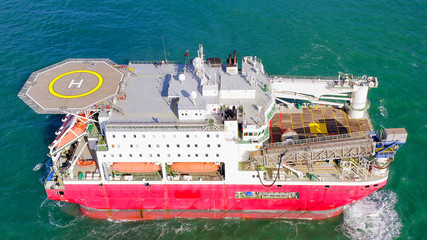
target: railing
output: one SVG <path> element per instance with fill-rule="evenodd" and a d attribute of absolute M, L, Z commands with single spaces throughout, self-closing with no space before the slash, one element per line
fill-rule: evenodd
<path fill-rule="evenodd" d="M 396 151 L 382 151 L 384 152 L 380 152 L 376 153 L 376 157 L 391 157 L 395 155 L 396 153 Z"/>
<path fill-rule="evenodd" d="M 263 136 L 257 141 L 262 142 L 265 140 L 270 137 L 270 131 L 267 127 L 267 130 L 265 131 Z"/>
<path fill-rule="evenodd" d="M 100 145 L 96 145 L 96 150 L 99 151 L 108 151 L 108 145 L 106 144 L 98 144 Z"/>
<path fill-rule="evenodd" d="M 128 63 L 131 64 L 153 64 L 162 62 L 162 60 L 154 61 L 142 61 L 136 60 L 132 60 Z M 162 63 L 164 64 L 184 64 L 184 62 L 180 61 L 167 61 L 167 63 L 165 62 Z"/>
<path fill-rule="evenodd" d="M 267 129 L 264 133 L 262 137 L 257 140 L 241 140 L 237 142 L 240 144 L 250 144 L 254 142 L 255 141 L 259 142 L 259 143 L 264 141 L 265 139 L 269 138 L 270 134 L 270 131 L 267 127 Z"/>
<path fill-rule="evenodd" d="M 317 80 L 338 80 L 338 76 L 306 76 L 288 75 L 270 75 L 269 77 L 273 79 L 281 78 L 290 79 L 300 79 Z"/>
<path fill-rule="evenodd" d="M 354 133 L 350 133 L 337 135 L 324 136 L 324 137 L 311 138 L 281 142 L 267 144 L 269 143 L 265 144 L 264 145 L 265 148 L 270 148 L 286 146 L 293 145 L 310 143 L 328 141 L 333 140 L 344 139 L 369 136 L 366 132 L 358 132 Z"/>
<path fill-rule="evenodd" d="M 367 101 L 364 107 L 360 109 L 357 109 L 351 106 L 351 104 L 347 103 L 345 103 L 345 107 L 348 109 L 354 110 L 357 111 L 364 111 L 369 109 L 371 105 L 370 101 L 367 98 Z"/>
<path fill-rule="evenodd" d="M 223 131 L 225 126 L 221 125 L 214 125 L 212 126 L 208 125 L 210 124 L 197 126 L 191 125 L 185 126 L 187 125 L 163 125 L 160 123 L 153 125 L 152 123 L 145 125 L 121 126 L 122 125 L 107 125 L 106 128 L 110 130 L 117 131 L 133 131 L 136 129 L 146 130 L 167 131 L 219 131 Z M 129 124 L 131 123 L 126 123 Z"/>
<path fill-rule="evenodd" d="M 299 79 L 318 80 L 326 80 L 330 81 L 335 80 L 333 81 L 339 80 L 338 76 L 307 76 L 289 75 L 269 75 L 270 78 L 275 79 L 279 78 L 294 79 Z M 354 76 L 350 79 L 347 80 L 363 80 L 363 76 Z"/>
<path fill-rule="evenodd" d="M 276 104 L 274 104 L 272 108 L 268 114 L 267 117 L 267 121 L 271 121 L 271 119 L 275 113 L 276 108 Z"/>
<path fill-rule="evenodd" d="M 211 176 L 193 175 L 175 175 L 177 176 L 168 175 L 167 178 L 168 181 L 224 181 L 224 177 L 222 176 Z"/>
<path fill-rule="evenodd" d="M 158 175 L 141 175 L 129 173 L 123 173 L 119 174 L 115 173 L 111 175 L 110 176 L 109 180 L 112 181 L 160 181 L 163 179 L 161 175 L 157 174 Z"/>
<path fill-rule="evenodd" d="M 365 112 L 367 121 L 369 125 L 369 129 L 372 130 L 374 130 L 374 127 L 372 123 L 371 119 L 369 115 L 369 112 L 367 111 Z M 378 138 L 378 135 L 377 136 Z"/>

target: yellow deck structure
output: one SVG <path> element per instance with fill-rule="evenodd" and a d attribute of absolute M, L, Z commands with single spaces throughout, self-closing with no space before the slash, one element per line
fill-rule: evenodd
<path fill-rule="evenodd" d="M 307 108 L 302 108 L 302 112 L 294 113 L 281 113 L 279 112 L 275 114 L 270 123 L 271 136 L 270 143 L 280 142 L 282 133 L 287 129 L 291 129 L 298 133 L 299 139 L 303 139 L 315 137 L 321 137 L 331 135 L 336 135 L 352 133 L 372 131 L 371 123 L 368 118 L 358 119 L 350 119 L 347 113 L 342 109 L 331 107 L 318 107 L 317 109 L 305 107 Z"/>

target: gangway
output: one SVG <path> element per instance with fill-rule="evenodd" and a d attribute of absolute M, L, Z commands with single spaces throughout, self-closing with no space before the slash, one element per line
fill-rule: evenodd
<path fill-rule="evenodd" d="M 316 161 L 323 161 L 336 159 L 353 158 L 360 158 L 375 155 L 375 147 L 374 140 L 368 135 L 357 135 L 359 136 L 342 139 L 325 140 L 327 141 L 310 142 L 294 145 L 285 145 L 278 147 L 268 148 L 264 148 L 250 153 L 250 160 L 266 167 L 276 167 L 280 158 L 279 157 L 285 150 L 288 153 L 283 156 L 282 161 L 287 162 L 292 162 L 295 164 L 304 164 L 309 166 Z"/>

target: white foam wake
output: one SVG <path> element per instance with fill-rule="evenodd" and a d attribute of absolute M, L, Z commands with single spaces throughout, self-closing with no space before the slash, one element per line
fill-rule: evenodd
<path fill-rule="evenodd" d="M 37 171 L 41 169 L 43 167 L 43 163 L 39 163 L 35 165 L 33 169 L 33 171 Z"/>
<path fill-rule="evenodd" d="M 380 106 L 378 107 L 382 116 L 385 118 L 388 118 L 388 112 L 385 106 L 384 107 L 385 103 L 384 99 L 381 99 L 380 102 Z"/>
<path fill-rule="evenodd" d="M 382 190 L 375 192 L 351 206 L 346 206 L 344 210 L 344 220 L 342 224 L 337 227 L 344 233 L 344 235 L 351 239 L 395 239 L 399 237 L 402 226 L 402 222 L 395 209 L 397 198 L 396 193 L 386 190 Z"/>

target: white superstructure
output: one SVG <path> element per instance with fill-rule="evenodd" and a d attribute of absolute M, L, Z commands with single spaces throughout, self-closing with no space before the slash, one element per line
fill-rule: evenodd
<path fill-rule="evenodd" d="M 172 184 L 183 181 L 232 184 L 256 184 L 261 180 L 259 170 L 263 172 L 264 179 L 275 179 L 273 170 L 279 166 L 278 156 L 283 156 L 288 143 L 311 146 L 311 142 L 334 141 L 333 135 L 338 135 L 338 139 L 362 137 L 361 142 L 353 145 L 359 149 L 356 153 L 346 144 L 322 146 L 321 150 L 345 153 L 339 158 L 342 163 L 337 170 L 331 157 L 327 155 L 315 155 L 316 149 L 294 149 L 285 156 L 293 164 L 306 169 L 297 170 L 285 163 L 281 168 L 290 176 L 282 176 L 279 180 L 302 181 L 302 170 L 312 175 L 314 162 L 319 161 L 332 171 L 350 173 L 347 169 L 356 169 L 354 175 L 365 174 L 372 161 L 363 157 L 375 153 L 369 131 L 373 131 L 367 113 L 369 105 L 367 98 L 368 89 L 379 86 L 375 77 L 357 77 L 341 73 L 335 77 L 267 76 L 260 58 L 246 55 L 238 65 L 236 50 L 230 55 L 224 65 L 220 58 L 205 58 L 203 46 L 199 45 L 198 55 L 187 64 L 174 63 L 165 61 L 155 62 L 132 61 L 127 65 L 118 65 L 107 59 L 70 59 L 33 73 L 20 93 L 20 97 L 38 112 L 47 113 L 63 112 L 69 114 L 64 125 L 58 132 L 58 137 L 50 148 L 55 170 L 66 168 L 68 172 L 64 177 L 64 181 L 79 182 L 84 174 L 97 177 L 98 181 L 119 182 L 126 180 L 133 182 L 163 182 Z M 170 168 L 175 163 L 213 163 L 219 167 L 217 172 L 191 174 L 189 170 L 176 177 L 177 171 Z M 49 85 L 49 98 L 62 100 L 56 105 L 49 101 L 42 102 L 46 90 L 38 82 Z M 141 166 L 130 163 L 148 163 L 156 174 L 138 172 Z M 331 181 L 342 181 L 343 177 L 328 172 Z M 97 162 L 93 169 L 77 164 L 79 160 L 85 164 Z M 270 147 L 279 147 L 281 152 L 268 151 Z M 124 171 L 123 167 L 136 167 L 135 171 Z M 350 158 L 357 158 L 358 163 L 354 165 Z M 81 80 L 76 85 L 76 76 Z M 344 113 L 344 105 L 348 114 Z"/>
<path fill-rule="evenodd" d="M 203 53 L 201 56 L 193 60 L 193 65 L 189 66 L 162 63 L 150 64 L 140 64 L 136 62 L 131 62 L 130 66 L 136 76 L 129 79 L 124 90 L 127 96 L 125 100 L 117 100 L 111 110 L 100 113 L 99 119 L 108 144 L 108 151 L 97 151 L 97 158 L 100 166 L 108 167 L 117 162 L 154 162 L 162 166 L 176 162 L 207 162 L 222 163 L 226 165 L 225 178 L 226 183 L 241 183 L 243 179 L 250 182 L 259 180 L 248 176 L 256 173 L 239 171 L 238 163 L 248 158 L 248 151 L 257 150 L 269 136 L 268 124 L 274 113 L 275 101 L 270 80 L 261 69 L 262 64 L 252 57 L 245 57 L 242 63 L 242 74 L 228 74 L 221 65 L 212 67 L 203 58 Z M 163 181 L 167 181 L 168 177 L 164 176 Z"/>

